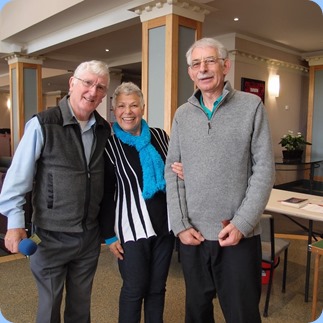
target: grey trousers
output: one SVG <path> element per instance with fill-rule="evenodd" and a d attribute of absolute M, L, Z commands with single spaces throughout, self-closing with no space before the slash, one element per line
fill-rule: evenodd
<path fill-rule="evenodd" d="M 35 254 L 30 257 L 31 269 L 37 283 L 39 298 L 38 304 L 37 323 L 57 323 L 61 322 L 61 314 L 60 312 L 64 288 L 66 293 L 65 298 L 64 323 L 91 323 L 90 314 L 91 296 L 92 286 L 100 252 L 99 228 L 80 233 L 72 233 L 54 232 L 36 228 L 35 230 L 41 241 Z"/>

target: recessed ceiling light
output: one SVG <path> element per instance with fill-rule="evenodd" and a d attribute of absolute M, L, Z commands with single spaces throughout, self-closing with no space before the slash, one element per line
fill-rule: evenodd
<path fill-rule="evenodd" d="M 109 49 L 107 48 L 104 50 L 107 52 L 109 52 Z"/>
<path fill-rule="evenodd" d="M 239 21 L 239 19 L 240 18 L 236 17 L 235 16 L 234 21 Z"/>

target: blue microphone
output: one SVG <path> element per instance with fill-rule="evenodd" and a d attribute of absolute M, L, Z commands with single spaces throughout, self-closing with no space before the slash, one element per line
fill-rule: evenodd
<path fill-rule="evenodd" d="M 22 254 L 26 256 L 30 256 L 36 252 L 38 245 L 41 241 L 39 237 L 35 234 L 33 234 L 30 238 L 26 238 L 20 241 L 19 245 L 18 246 L 18 251 Z"/>

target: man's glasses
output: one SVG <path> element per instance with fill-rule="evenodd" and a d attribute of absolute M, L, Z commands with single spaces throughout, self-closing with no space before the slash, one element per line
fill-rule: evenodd
<path fill-rule="evenodd" d="M 210 66 L 215 65 L 218 61 L 219 60 L 224 60 L 224 58 L 219 58 L 211 56 L 212 57 L 208 57 L 201 60 L 193 60 L 190 65 L 190 68 L 194 70 L 195 70 L 199 69 L 202 63 L 203 62 L 206 66 Z"/>
<path fill-rule="evenodd" d="M 91 88 L 95 86 L 97 91 L 103 94 L 106 94 L 107 92 L 107 86 L 105 86 L 101 84 L 95 84 L 95 82 L 88 80 L 84 80 L 79 78 L 75 76 L 74 77 L 74 78 L 82 82 L 82 85 L 87 88 Z"/>

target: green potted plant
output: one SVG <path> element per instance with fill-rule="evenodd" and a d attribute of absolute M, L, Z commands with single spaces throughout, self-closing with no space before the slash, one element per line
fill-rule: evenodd
<path fill-rule="evenodd" d="M 305 147 L 305 145 L 311 145 L 311 143 L 306 141 L 303 135 L 299 132 L 298 131 L 296 135 L 294 135 L 293 131 L 289 130 L 288 132 L 289 133 L 284 135 L 279 143 L 285 150 L 282 151 L 283 155 L 283 161 L 286 162 L 300 162 L 302 157 L 303 151 Z"/>

